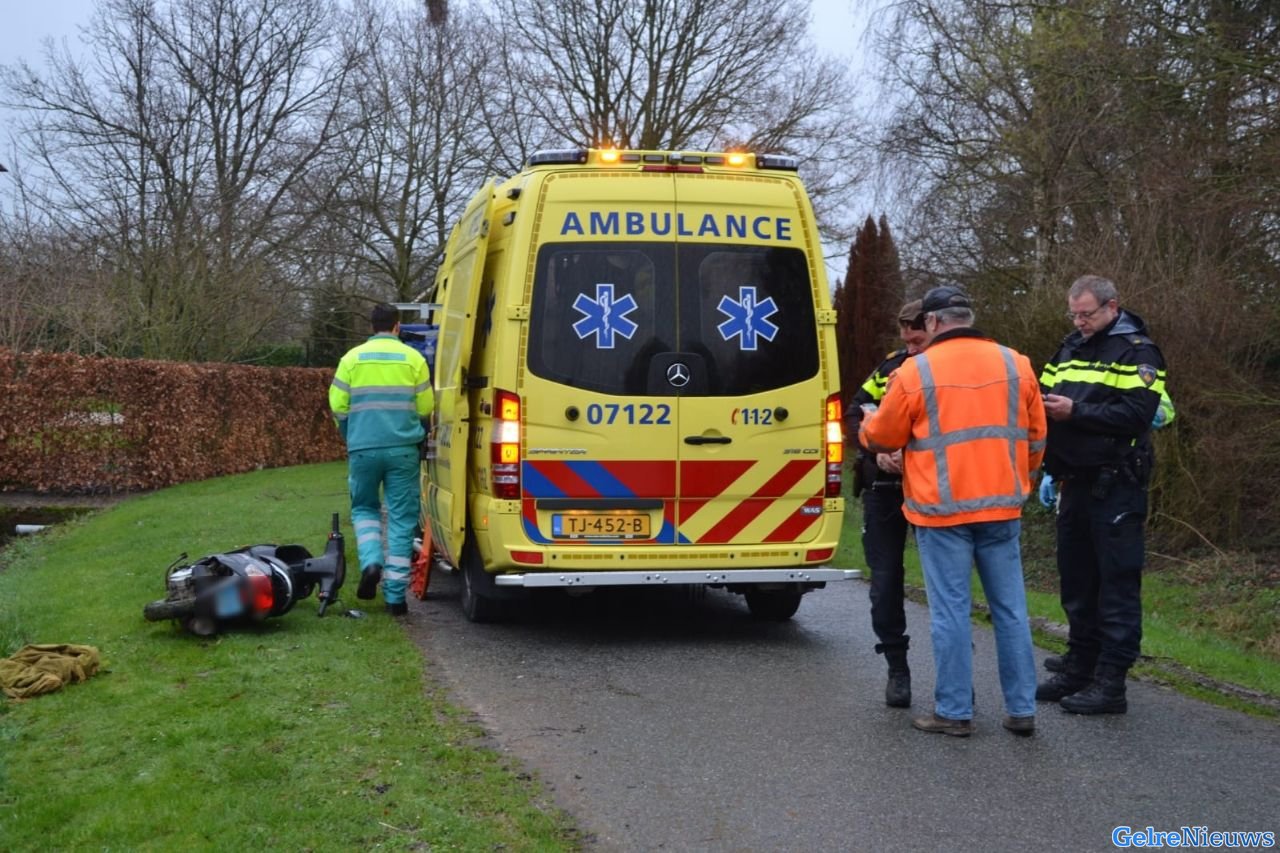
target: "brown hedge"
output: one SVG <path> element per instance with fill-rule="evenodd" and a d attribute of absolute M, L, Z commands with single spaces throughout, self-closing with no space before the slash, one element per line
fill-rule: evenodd
<path fill-rule="evenodd" d="M 345 452 L 328 410 L 327 393 L 333 370 L 310 368 L 269 368 L 222 364 L 201 364 L 85 357 L 72 354 L 39 352 L 17 353 L 0 348 L 0 489 L 48 492 L 111 492 L 149 489 L 257 469 L 338 460 Z"/>

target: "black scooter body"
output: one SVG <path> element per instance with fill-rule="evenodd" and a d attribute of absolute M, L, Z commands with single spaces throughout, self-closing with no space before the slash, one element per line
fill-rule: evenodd
<path fill-rule="evenodd" d="M 298 600 L 308 597 L 318 586 L 319 616 L 336 600 L 345 579 L 345 542 L 339 527 L 339 515 L 332 515 L 330 534 L 323 555 L 314 558 L 307 549 L 299 545 L 260 544 L 208 556 L 184 565 L 185 553 L 166 570 L 166 599 L 150 602 L 144 609 L 144 617 L 150 621 L 177 620 L 188 630 L 198 635 L 209 636 L 228 626 L 257 622 L 288 613 Z"/>

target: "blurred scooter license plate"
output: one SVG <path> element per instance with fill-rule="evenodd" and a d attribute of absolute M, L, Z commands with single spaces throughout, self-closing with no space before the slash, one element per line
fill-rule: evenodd
<path fill-rule="evenodd" d="M 244 607 L 240 597 L 240 590 L 235 584 L 227 584 L 216 591 L 215 600 L 215 612 L 218 618 L 230 618 L 240 615 L 243 611 Z"/>
<path fill-rule="evenodd" d="M 650 519 L 648 513 L 638 512 L 583 512 L 552 514 L 552 533 L 555 538 L 581 539 L 596 538 L 626 539 L 635 538 L 650 538 Z"/>

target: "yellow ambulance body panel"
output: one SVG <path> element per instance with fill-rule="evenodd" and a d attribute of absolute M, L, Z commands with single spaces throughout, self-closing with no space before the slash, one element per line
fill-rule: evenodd
<path fill-rule="evenodd" d="M 842 524 L 840 420 L 834 315 L 812 208 L 791 159 L 761 154 L 582 150 L 539 153 L 519 175 L 476 193 L 450 239 L 436 286 L 440 310 L 435 379 L 438 413 L 423 474 L 424 518 L 437 548 L 464 574 L 463 610 L 474 620 L 494 618 L 500 600 L 524 588 L 699 583 L 744 593 L 753 613 L 789 618 L 804 592 L 858 573 L 822 567 L 836 549 Z"/>

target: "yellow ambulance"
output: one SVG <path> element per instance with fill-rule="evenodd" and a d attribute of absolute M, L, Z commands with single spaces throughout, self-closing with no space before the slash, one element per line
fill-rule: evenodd
<path fill-rule="evenodd" d="M 741 592 L 754 616 L 784 620 L 794 615 L 803 593 L 859 573 L 823 567 L 836 549 L 842 522 L 842 439 L 835 328 L 816 222 L 793 157 L 757 154 L 573 149 L 537 153 L 518 175 L 502 183 L 490 182 L 475 194 L 452 232 L 437 280 L 436 416 L 423 469 L 423 523 L 440 555 L 462 573 L 464 613 L 475 622 L 498 618 L 506 600 L 539 587 L 577 588 L 693 584 Z"/>

